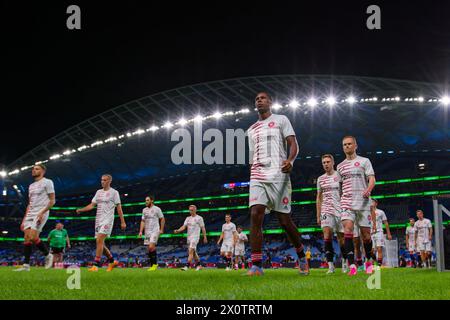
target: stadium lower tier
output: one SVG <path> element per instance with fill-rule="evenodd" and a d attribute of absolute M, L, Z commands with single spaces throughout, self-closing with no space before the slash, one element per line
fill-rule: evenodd
<path fill-rule="evenodd" d="M 263 254 L 263 260 L 266 267 L 294 267 L 297 257 L 294 249 L 288 242 L 284 234 L 265 235 Z M 120 263 L 122 267 L 148 267 L 147 247 L 143 245 L 143 240 L 108 240 L 107 244 L 114 256 Z M 164 238 L 159 240 L 157 249 L 159 266 L 174 267 L 184 266 L 187 261 L 187 247 L 185 238 Z M 73 241 L 70 249 L 66 248 L 64 255 L 64 262 L 66 266 L 72 265 L 85 266 L 91 265 L 95 254 L 95 241 Z M 209 237 L 207 244 L 198 243 L 198 251 L 202 264 L 213 267 L 224 266 L 225 261 L 220 255 L 220 247 L 217 243 L 218 237 Z M 319 267 L 326 263 L 324 251 L 324 243 L 321 233 L 307 234 L 301 236 L 305 248 L 311 250 L 311 267 Z M 21 265 L 23 256 L 23 248 L 20 242 L 0 242 L 0 266 Z M 399 246 L 399 259 L 409 261 L 409 254 L 405 249 L 404 229 L 399 229 L 392 232 L 393 238 L 398 240 Z M 31 259 L 31 265 L 44 265 L 44 258 L 36 248 Z M 333 245 L 336 263 L 341 263 L 341 253 L 339 245 L 335 239 Z M 250 250 L 247 244 L 244 259 L 246 263 L 250 262 Z"/>

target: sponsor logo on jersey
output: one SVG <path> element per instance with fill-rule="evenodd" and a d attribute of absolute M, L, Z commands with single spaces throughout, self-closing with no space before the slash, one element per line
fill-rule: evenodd
<path fill-rule="evenodd" d="M 271 128 L 273 128 L 275 126 L 275 122 L 271 121 L 273 122 L 271 122 L 267 125 Z"/>
<path fill-rule="evenodd" d="M 354 166 L 357 167 L 361 166 L 360 165 L 360 163 L 359 162 L 355 162 Z"/>

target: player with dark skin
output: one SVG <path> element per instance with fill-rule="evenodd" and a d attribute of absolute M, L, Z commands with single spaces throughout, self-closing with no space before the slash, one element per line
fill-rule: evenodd
<path fill-rule="evenodd" d="M 263 238 L 262 228 L 265 214 L 266 206 L 258 204 L 254 204 L 250 209 L 251 222 L 250 233 L 250 244 L 252 252 L 261 252 L 262 248 Z M 300 240 L 300 234 L 292 219 L 290 214 L 280 213 L 274 211 L 278 219 L 280 226 L 284 229 L 291 244 L 298 249 L 298 254 L 300 259 L 304 257 L 303 246 Z M 255 101 L 255 105 L 257 109 L 259 120 L 264 120 L 268 118 L 272 115 L 271 109 L 272 101 L 269 95 L 265 91 L 257 94 Z M 282 173 L 291 173 L 293 168 L 293 163 L 298 153 L 298 146 L 296 138 L 294 135 L 286 137 L 289 155 L 287 159 L 283 161 L 281 169 Z"/>

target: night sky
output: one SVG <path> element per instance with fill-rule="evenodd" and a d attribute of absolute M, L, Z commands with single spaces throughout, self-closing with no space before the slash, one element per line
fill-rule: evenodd
<path fill-rule="evenodd" d="M 166 7 L 143 5 L 143 1 L 122 1 L 115 3 L 94 1 L 84 2 L 76 1 L 61 1 L 52 5 L 42 1 L 24 2 L 2 1 L 0 9 L 1 60 L 1 118 L 0 167 L 8 164 L 26 152 L 67 128 L 101 112 L 128 101 L 160 91 L 200 82 L 255 75 L 297 73 L 371 76 L 446 83 L 450 74 L 450 3 L 446 1 L 421 1 L 419 5 L 409 1 L 286 1 L 294 4 L 288 5 L 276 0 L 270 4 L 246 1 L 234 2 L 229 1 L 200 3 L 196 1 L 170 3 Z M 82 29 L 77 32 L 66 29 L 66 7 L 71 4 L 80 5 L 82 13 Z M 366 9 L 371 3 L 381 6 L 381 30 L 367 30 L 366 25 Z"/>

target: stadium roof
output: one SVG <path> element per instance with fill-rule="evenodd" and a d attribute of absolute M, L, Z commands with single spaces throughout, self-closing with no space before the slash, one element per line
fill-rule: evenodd
<path fill-rule="evenodd" d="M 302 156 L 340 151 L 339 139 L 346 134 L 352 134 L 358 137 L 360 147 L 367 151 L 397 151 L 446 150 L 450 148 L 450 135 L 448 121 L 448 98 L 444 97 L 447 90 L 443 85 L 390 79 L 349 76 L 311 75 L 274 75 L 229 79 L 186 86 L 146 96 L 108 110 L 72 127 L 41 144 L 12 163 L 7 169 L 8 177 L 21 182 L 29 181 L 29 166 L 41 161 L 51 166 L 51 175 L 60 185 L 60 190 L 72 192 L 82 187 L 98 183 L 98 175 L 109 171 L 121 180 L 132 181 L 190 170 L 187 166 L 175 166 L 170 161 L 170 149 L 175 143 L 170 143 L 170 132 L 186 122 L 179 119 L 193 119 L 198 116 L 214 118 L 218 111 L 223 117 L 218 121 L 210 120 L 204 127 L 231 128 L 246 128 L 257 119 L 252 111 L 254 98 L 258 92 L 266 91 L 272 94 L 274 100 L 281 109 L 275 112 L 287 113 L 299 137 Z"/>

